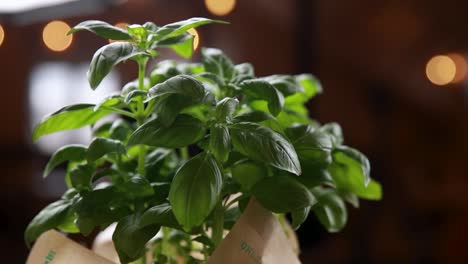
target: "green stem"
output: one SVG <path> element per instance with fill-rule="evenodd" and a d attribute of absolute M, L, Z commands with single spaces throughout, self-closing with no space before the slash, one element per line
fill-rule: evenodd
<path fill-rule="evenodd" d="M 141 90 L 145 90 L 144 87 L 144 82 L 146 67 L 147 59 L 142 59 L 138 61 L 138 88 Z M 144 123 L 145 119 L 145 107 L 142 99 L 141 98 L 138 102 L 136 118 L 138 126 L 140 126 Z M 145 163 L 145 159 L 146 149 L 142 147 L 141 146 L 138 156 L 138 172 L 141 176 L 145 174 L 145 169 L 144 167 Z"/>
<path fill-rule="evenodd" d="M 189 157 L 188 148 L 186 147 L 182 147 L 184 148 L 180 148 L 180 153 L 182 161 L 183 160 L 187 160 Z"/>
<path fill-rule="evenodd" d="M 135 115 L 132 113 L 118 108 L 106 106 L 102 106 L 101 108 L 107 110 L 123 115 L 131 118 L 135 118 Z"/>
<path fill-rule="evenodd" d="M 212 230 L 212 240 L 216 247 L 219 245 L 223 238 L 224 222 L 224 208 L 222 204 L 222 203 L 221 199 L 217 204 L 214 210 L 215 210 L 213 216 L 214 218 Z"/>

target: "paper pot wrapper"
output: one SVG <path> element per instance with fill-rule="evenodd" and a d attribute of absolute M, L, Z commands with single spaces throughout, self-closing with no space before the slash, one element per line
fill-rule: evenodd
<path fill-rule="evenodd" d="M 296 264 L 300 262 L 295 253 L 292 244 L 296 244 L 295 237 L 288 239 L 284 229 L 272 213 L 265 209 L 252 198 L 245 210 L 226 237 L 217 248 L 209 259 L 207 264 L 258 264 L 262 263 L 269 264 Z M 56 231 L 51 230 L 45 233 L 38 239 L 33 248 L 27 261 L 27 264 L 37 264 L 41 263 L 60 264 L 76 264 L 80 263 L 99 264 L 110 264 L 114 263 L 116 254 L 112 246 L 112 239 L 107 243 L 99 243 L 107 248 L 103 250 L 95 246 L 93 248 L 95 252 L 89 250 L 67 238 Z"/>

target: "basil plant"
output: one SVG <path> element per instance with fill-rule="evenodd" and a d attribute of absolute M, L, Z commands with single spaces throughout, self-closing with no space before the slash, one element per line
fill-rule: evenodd
<path fill-rule="evenodd" d="M 142 260 L 150 248 L 157 263 L 173 263 L 177 257 L 187 263 L 203 263 L 223 239 L 223 232 L 231 228 L 251 198 L 255 198 L 262 206 L 281 217 L 289 218 L 293 228 L 298 228 L 312 213 L 329 232 L 338 232 L 346 225 L 347 215 L 346 202 L 355 207 L 359 207 L 359 199 L 377 200 L 381 198 L 381 186 L 370 178 L 370 162 L 360 151 L 344 145 L 341 127 L 335 123 L 321 124 L 309 118 L 305 102 L 323 91 L 319 83 L 311 74 L 257 76 L 251 63 L 234 64 L 221 50 L 213 48 L 201 49 L 201 63 L 178 62 L 171 60 L 159 61 L 152 70 L 147 70 L 148 63 L 167 47 L 186 59 L 193 54 L 193 37 L 186 30 L 206 24 L 225 22 L 201 18 L 193 18 L 161 26 L 148 22 L 142 25 L 133 24 L 121 29 L 101 21 L 85 21 L 75 26 L 69 33 L 86 30 L 106 39 L 116 40 L 97 50 L 92 58 L 87 75 L 91 89 L 96 89 L 113 67 L 124 61 L 135 61 L 138 67 L 138 78 L 124 85 L 120 93 L 112 94 L 97 104 L 79 104 L 66 106 L 44 118 L 33 131 L 33 140 L 55 132 L 91 126 L 93 137 L 88 145 L 65 145 L 53 154 L 44 171 L 44 178 L 59 166 L 66 166 L 65 181 L 68 187 L 61 199 L 45 207 L 31 222 L 24 233 L 28 246 L 47 230 L 57 229 L 67 233 L 80 233 L 86 236 L 117 222 L 112 240 L 122 263 Z M 99 121 L 105 116 L 111 116 L 112 122 Z"/>

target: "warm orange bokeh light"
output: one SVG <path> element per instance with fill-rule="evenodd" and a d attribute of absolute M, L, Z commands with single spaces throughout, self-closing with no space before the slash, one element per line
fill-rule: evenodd
<path fill-rule="evenodd" d="M 192 28 L 187 31 L 190 34 L 194 36 L 193 45 L 193 49 L 196 50 L 198 46 L 200 41 L 198 31 L 196 29 Z"/>
<path fill-rule="evenodd" d="M 5 35 L 5 33 L 3 28 L 0 24 L 0 47 L 4 41 Z"/>
<path fill-rule="evenodd" d="M 66 23 L 62 21 L 50 21 L 44 28 L 42 34 L 44 43 L 49 49 L 53 51 L 60 52 L 66 50 L 71 44 L 73 39 L 72 35 L 67 35 L 67 33 L 70 29 L 70 26 Z"/>
<path fill-rule="evenodd" d="M 450 53 L 452 54 L 448 54 L 448 55 L 454 62 L 456 66 L 456 71 L 454 79 L 453 78 L 452 83 L 458 83 L 464 80 L 466 76 L 467 72 L 467 66 L 465 58 L 460 54 L 456 53 Z"/>
<path fill-rule="evenodd" d="M 454 80 L 456 74 L 457 68 L 455 63 L 449 56 L 443 55 L 438 55 L 431 58 L 428 62 L 426 66 L 426 73 L 427 77 L 433 84 L 440 85 L 444 85 L 448 84 Z"/>
<path fill-rule="evenodd" d="M 230 13 L 234 8 L 236 4 L 236 0 L 205 0 L 205 5 L 208 10 L 213 14 L 219 16 L 224 16 Z"/>

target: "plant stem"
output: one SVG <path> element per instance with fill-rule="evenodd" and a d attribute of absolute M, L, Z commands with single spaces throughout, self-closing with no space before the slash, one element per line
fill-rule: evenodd
<path fill-rule="evenodd" d="M 146 67 L 147 59 L 142 59 L 138 61 L 138 89 L 142 90 L 146 90 L 144 88 L 144 82 Z M 136 118 L 138 126 L 140 126 L 143 124 L 146 117 L 144 114 L 145 112 L 145 107 L 143 101 L 140 99 L 138 102 Z M 145 173 L 145 169 L 144 167 L 146 150 L 144 147 L 140 147 L 140 150 L 138 156 L 138 173 L 143 176 Z"/>
<path fill-rule="evenodd" d="M 221 199 L 217 204 L 214 210 L 214 214 L 213 216 L 214 218 L 212 230 L 212 240 L 216 247 L 219 245 L 223 238 L 224 222 L 224 208 L 222 204 L 222 203 Z"/>
<path fill-rule="evenodd" d="M 182 161 L 183 160 L 187 160 L 189 157 L 188 148 L 186 147 L 182 147 L 184 148 L 180 148 L 180 153 Z"/>

